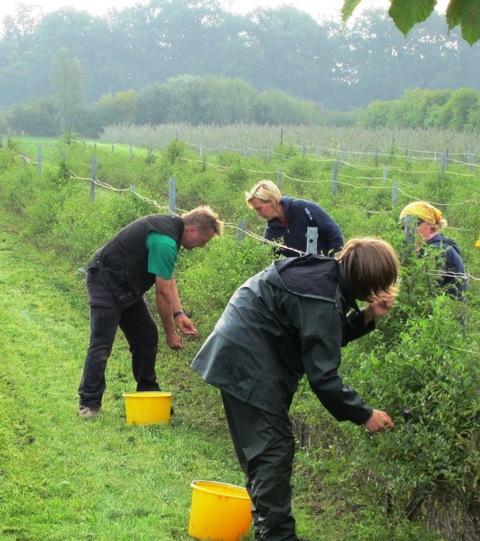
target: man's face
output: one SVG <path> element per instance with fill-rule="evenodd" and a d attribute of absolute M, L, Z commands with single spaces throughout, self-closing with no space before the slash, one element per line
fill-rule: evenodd
<path fill-rule="evenodd" d="M 199 247 L 203 248 L 213 237 L 215 233 L 213 228 L 209 230 L 205 231 L 201 231 L 195 226 L 190 225 L 186 225 L 185 228 L 181 243 L 183 247 L 189 250 Z"/>

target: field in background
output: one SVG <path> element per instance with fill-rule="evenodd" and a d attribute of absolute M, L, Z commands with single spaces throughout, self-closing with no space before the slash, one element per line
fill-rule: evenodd
<path fill-rule="evenodd" d="M 291 146 L 301 149 L 305 147 L 309 153 L 316 153 L 318 149 L 338 153 L 342 151 L 362 158 L 362 153 L 372 153 L 389 154 L 393 151 L 401 155 L 408 151 L 419 157 L 428 157 L 436 154 L 440 155 L 448 149 L 455 160 L 455 155 L 465 156 L 470 152 L 477 155 L 477 162 L 480 162 L 480 134 L 437 130 L 381 129 L 372 130 L 349 127 L 275 126 L 262 126 L 241 124 L 225 126 L 201 126 L 195 127 L 183 124 L 167 124 L 156 126 L 119 125 L 107 127 L 101 135 L 99 142 L 109 144 L 122 144 L 148 148 L 163 148 L 176 139 L 195 147 L 215 152 L 226 150 L 245 151 L 251 154 L 264 154 L 268 148 L 273 149 L 280 145 Z"/>

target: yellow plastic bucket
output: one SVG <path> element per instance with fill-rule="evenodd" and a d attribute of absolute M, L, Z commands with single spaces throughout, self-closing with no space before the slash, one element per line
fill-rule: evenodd
<path fill-rule="evenodd" d="M 245 488 L 229 484 L 210 481 L 193 481 L 191 485 L 192 489 L 192 496 L 189 527 L 189 536 L 199 540 L 222 541 L 239 541 L 242 537 L 247 535 L 252 521 L 251 508 L 251 500 Z"/>
<path fill-rule="evenodd" d="M 128 425 L 145 425 L 161 423 L 168 424 L 170 420 L 172 398 L 172 394 L 168 392 L 155 391 L 136 392 L 124 393 L 126 416 L 126 421 Z"/>

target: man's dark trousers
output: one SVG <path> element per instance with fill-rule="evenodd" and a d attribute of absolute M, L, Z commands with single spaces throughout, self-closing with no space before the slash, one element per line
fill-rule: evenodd
<path fill-rule="evenodd" d="M 90 342 L 87 353 L 81 382 L 78 391 L 81 405 L 92 407 L 100 407 L 106 386 L 105 373 L 107 361 L 111 353 L 117 328 L 120 327 L 127 339 L 132 357 L 132 370 L 137 386 L 137 391 L 154 391 L 159 390 L 155 370 L 155 364 L 158 347 L 158 329 L 143 298 L 127 306 L 118 304 L 108 288 L 100 281 L 97 270 L 88 270 L 87 275 L 87 285 L 90 309 Z"/>

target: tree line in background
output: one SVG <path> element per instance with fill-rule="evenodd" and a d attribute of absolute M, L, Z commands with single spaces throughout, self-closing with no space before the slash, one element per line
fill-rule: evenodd
<path fill-rule="evenodd" d="M 98 102 L 90 106 L 82 106 L 75 99 L 81 91 L 69 78 L 69 72 L 67 68 L 58 73 L 58 85 L 53 97 L 42 100 L 35 99 L 21 105 L 11 106 L 4 115 L 3 126 L 0 113 L 0 131 L 42 136 L 55 136 L 70 130 L 88 137 L 97 137 L 106 126 L 121 124 L 148 124 L 185 123 L 197 126 L 203 124 L 227 125 L 238 123 L 249 123 L 278 125 L 285 124 L 322 124 L 322 110 L 313 102 L 293 97 L 279 90 L 259 92 L 249 83 L 238 79 L 222 79 L 211 76 L 200 77 L 187 75 L 171 79 L 165 83 L 151 85 L 139 92 L 133 90 L 103 95 Z M 65 67 L 65 61 L 58 64 Z"/>
<path fill-rule="evenodd" d="M 357 122 L 358 126 L 369 128 L 387 127 L 422 128 L 429 128 L 446 129 L 460 131 L 480 131 L 480 92 L 470 88 L 463 88 L 455 91 L 411 89 L 406 91 L 400 99 L 388 102 L 379 100 L 371 103 L 364 109 L 358 113 Z"/>
<path fill-rule="evenodd" d="M 407 90 L 399 99 L 388 102 L 377 100 L 365 107 L 349 112 L 330 112 L 314 102 L 292 96 L 276 89 L 259 92 L 248 82 L 238 79 L 218 78 L 211 76 L 179 76 L 164 83 L 151 85 L 139 92 L 133 90 L 104 95 L 92 106 L 80 106 L 78 99 L 82 90 L 76 83 L 79 65 L 67 61 L 64 53 L 55 63 L 58 80 L 54 96 L 43 100 L 35 99 L 24 104 L 12 106 L 0 117 L 0 132 L 4 134 L 21 134 L 52 137 L 68 132 L 73 132 L 85 137 L 99 138 L 108 126 L 184 124 L 194 126 L 209 125 L 224 126 L 237 124 L 275 126 L 285 125 L 322 126 L 354 126 L 365 128 L 433 128 L 459 131 L 480 132 L 480 92 L 466 88 L 455 90 L 429 90 L 415 89 Z"/>
<path fill-rule="evenodd" d="M 397 100 L 407 88 L 452 89 L 463 87 L 480 88 L 480 71 L 471 68 L 478 64 L 480 48 L 476 45 L 471 48 L 459 35 L 457 30 L 447 33 L 444 18 L 435 12 L 405 38 L 383 10 L 369 11 L 346 26 L 331 20 L 315 20 L 308 14 L 289 6 L 273 9 L 261 8 L 243 16 L 225 11 L 219 0 L 152 0 L 121 10 L 113 10 L 103 18 L 67 7 L 45 15 L 33 5 L 19 5 L 15 16 L 5 16 L 0 37 L 0 106 L 6 107 L 36 99 L 43 100 L 52 95 L 52 79 L 56 61 L 63 50 L 82 78 L 85 104 L 93 104 L 105 95 L 131 91 L 141 92 L 150 85 L 161 84 L 172 78 L 186 75 L 237 78 L 248 82 L 259 92 L 277 89 L 292 96 L 322 104 L 325 108 L 343 111 L 366 105 L 373 100 Z"/>

